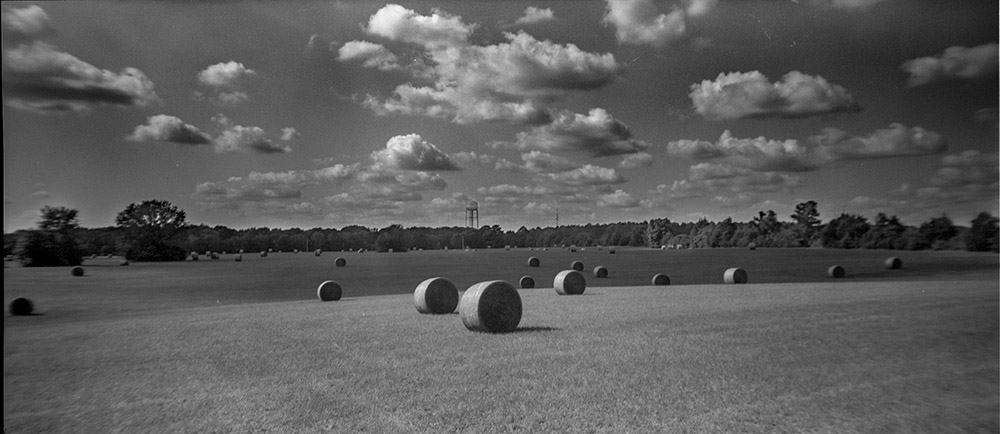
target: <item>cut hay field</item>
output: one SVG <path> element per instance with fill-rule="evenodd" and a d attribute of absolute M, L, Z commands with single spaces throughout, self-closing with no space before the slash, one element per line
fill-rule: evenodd
<path fill-rule="evenodd" d="M 239 264 L 229 254 L 216 261 L 118 266 L 114 259 L 87 260 L 85 277 L 72 277 L 68 269 L 4 269 L 4 306 L 18 296 L 33 299 L 39 316 L 4 317 L 4 427 L 6 432 L 136 433 L 463 432 L 737 432 L 760 433 L 997 432 L 1000 428 L 1000 298 L 997 255 L 954 252 L 904 252 L 789 249 L 665 251 L 638 249 L 573 252 L 522 250 L 461 252 L 274 254 L 267 258 L 246 254 Z M 500 336 L 465 330 L 458 315 L 419 315 L 411 292 L 425 277 L 446 276 L 461 290 L 481 280 L 502 279 L 514 283 L 525 273 L 534 276 L 539 288 L 520 290 L 525 310 L 518 331 Z M 588 287 L 582 296 L 558 296 L 551 287 L 553 277 L 573 260 L 584 261 Z M 332 303 L 316 301 L 316 285 L 329 278 L 344 286 L 344 299 Z M 724 269 L 737 266 L 748 270 L 750 285 L 721 285 Z M 649 279 L 657 272 L 669 275 L 673 286 L 649 287 Z M 846 279 L 829 279 L 825 270 L 834 263 L 846 267 Z M 889 255 L 903 258 L 903 270 L 886 270 L 882 262 Z M 610 270 L 608 279 L 596 279 L 591 272 L 599 264 Z M 528 268 L 528 256 L 540 257 L 541 268 Z M 337 255 L 349 260 L 346 268 L 332 266 Z"/>

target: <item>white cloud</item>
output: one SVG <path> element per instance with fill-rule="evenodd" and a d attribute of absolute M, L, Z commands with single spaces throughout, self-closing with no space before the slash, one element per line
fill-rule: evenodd
<path fill-rule="evenodd" d="M 990 43 L 970 48 L 960 46 L 948 47 L 941 55 L 913 59 L 902 64 L 901 68 L 910 75 L 908 81 L 910 86 L 918 86 L 946 80 L 967 80 L 993 77 L 995 81 L 998 71 L 998 54 L 999 49 L 997 43 Z"/>
<path fill-rule="evenodd" d="M 617 184 L 626 182 L 627 180 L 613 169 L 587 164 L 579 168 L 569 171 L 547 174 L 547 177 L 558 184 L 572 186 L 600 185 L 611 184 Z"/>
<path fill-rule="evenodd" d="M 640 202 L 632 197 L 628 192 L 618 189 L 615 192 L 598 196 L 597 205 L 601 207 L 618 208 L 633 208 L 639 206 Z"/>
<path fill-rule="evenodd" d="M 49 17 L 45 10 L 36 5 L 28 5 L 27 7 L 21 8 L 3 9 L 2 20 L 4 44 L 14 44 L 24 40 L 36 39 L 49 34 L 54 31 Z"/>
<path fill-rule="evenodd" d="M 269 154 L 286 153 L 291 151 L 290 147 L 286 145 L 277 144 L 267 138 L 263 129 L 255 126 L 246 127 L 237 125 L 232 125 L 223 131 L 219 136 L 215 138 L 216 152 L 222 153 L 241 152 L 252 152 L 264 154 Z"/>
<path fill-rule="evenodd" d="M 726 164 L 700 163 L 689 168 L 689 176 L 685 179 L 675 181 L 670 185 L 662 184 L 649 193 L 665 196 L 669 198 L 678 199 L 712 196 L 730 195 L 734 193 L 756 193 L 789 192 L 801 186 L 801 180 L 799 176 L 773 172 L 757 172 L 743 167 L 739 167 Z"/>
<path fill-rule="evenodd" d="M 847 132 L 833 128 L 825 128 L 821 134 L 810 137 L 811 141 L 819 146 L 818 153 L 828 159 L 845 160 L 883 158 L 905 156 L 927 155 L 944 152 L 947 148 L 947 142 L 941 135 L 918 126 L 910 128 L 898 123 L 893 123 L 888 128 L 878 130 L 867 137 L 847 137 Z"/>
<path fill-rule="evenodd" d="M 538 186 L 531 187 L 527 186 L 517 186 L 509 184 L 502 184 L 494 186 L 477 188 L 479 195 L 497 197 L 515 197 L 538 196 L 542 196 L 553 193 L 550 189 L 544 187 Z"/>
<path fill-rule="evenodd" d="M 794 139 L 782 140 L 773 140 L 762 137 L 744 139 L 733 137 L 729 130 L 725 130 L 716 143 L 698 140 L 680 140 L 667 143 L 667 150 L 670 154 L 698 160 L 720 159 L 729 164 L 760 171 L 803 171 L 816 170 L 823 162 L 807 148 Z"/>
<path fill-rule="evenodd" d="M 619 164 L 618 167 L 622 169 L 628 169 L 644 167 L 648 167 L 653 164 L 654 158 L 651 154 L 644 152 L 640 152 L 638 153 L 625 155 Z"/>
<path fill-rule="evenodd" d="M 393 136 L 386 142 L 386 149 L 373 152 L 371 157 L 377 167 L 383 167 L 391 169 L 424 171 L 447 170 L 460 170 L 460 167 L 434 145 L 416 134 Z"/>
<path fill-rule="evenodd" d="M 363 67 L 368 68 L 372 68 L 384 71 L 400 69 L 398 62 L 398 57 L 382 45 L 365 41 L 355 41 L 346 42 L 338 51 L 338 60 L 345 62 L 360 62 Z"/>
<path fill-rule="evenodd" d="M 159 142 L 167 142 L 191 145 L 204 145 L 213 143 L 211 137 L 189 124 L 184 123 L 181 119 L 169 115 L 162 114 L 148 117 L 146 123 L 135 127 L 134 131 L 126 137 L 127 140 L 138 142 L 154 141 Z"/>
<path fill-rule="evenodd" d="M 283 141 L 289 141 L 299 136 L 297 129 L 290 127 L 281 128 L 282 134 L 280 139 Z"/>
<path fill-rule="evenodd" d="M 580 167 L 580 165 L 568 159 L 550 154 L 545 152 L 537 151 L 532 151 L 527 153 L 522 153 L 521 157 L 525 163 L 525 168 L 530 171 L 535 172 L 549 173 L 558 172 L 563 172 L 575 169 Z"/>
<path fill-rule="evenodd" d="M 245 67 L 241 62 L 229 61 L 208 66 L 198 74 L 198 79 L 201 84 L 213 87 L 234 87 L 241 81 L 256 75 L 255 71 Z"/>
<path fill-rule="evenodd" d="M 161 100 L 154 90 L 154 85 L 140 69 L 128 67 L 117 73 L 95 67 L 70 54 L 59 51 L 53 46 L 41 41 L 34 41 L 5 50 L 4 95 L 11 98 L 12 107 L 44 112 L 87 112 L 91 104 L 143 107 Z"/>
<path fill-rule="evenodd" d="M 689 16 L 699 16 L 707 14 L 710 11 L 718 4 L 719 0 L 686 0 L 686 11 Z"/>
<path fill-rule="evenodd" d="M 398 85 L 389 98 L 368 95 L 363 104 L 378 114 L 418 115 L 445 119 L 458 123 L 493 121 L 535 124 L 546 123 L 552 119 L 542 106 L 573 92 L 591 90 L 607 86 L 616 80 L 623 70 L 610 53 L 600 54 L 584 52 L 571 43 L 563 45 L 539 40 L 524 32 L 503 34 L 506 41 L 494 45 L 480 46 L 469 44 L 468 38 L 475 26 L 463 23 L 459 17 L 436 11 L 427 17 L 397 5 L 387 5 L 369 19 L 366 31 L 389 39 L 417 44 L 424 48 L 429 63 L 416 74 L 420 78 L 434 80 L 434 85 L 418 86 L 409 83 Z"/>
<path fill-rule="evenodd" d="M 533 6 L 529 6 L 524 11 L 523 15 L 515 20 L 515 24 L 520 25 L 528 25 L 551 21 L 555 20 L 553 11 L 549 8 L 538 8 Z"/>
<path fill-rule="evenodd" d="M 616 37 L 619 43 L 635 45 L 648 45 L 658 48 L 663 48 L 686 33 L 685 10 L 676 7 L 668 14 L 660 13 L 652 0 L 607 0 L 606 14 L 603 19 L 604 23 L 612 25 L 615 29 Z M 699 5 L 706 2 L 697 2 Z"/>
<path fill-rule="evenodd" d="M 468 168 L 473 165 L 492 167 L 496 170 L 500 171 L 521 172 L 525 168 L 508 160 L 500 157 L 468 151 L 463 151 L 449 155 L 451 159 L 463 168 Z"/>
<path fill-rule="evenodd" d="M 861 110 L 846 89 L 819 76 L 812 76 L 796 71 L 789 72 L 778 82 L 770 83 L 766 76 L 757 71 L 745 72 L 722 73 L 713 81 L 705 80 L 698 84 L 691 85 L 690 97 L 697 113 L 708 119 L 716 120 L 755 117 L 805 117 L 840 112 L 853 112 Z"/>
<path fill-rule="evenodd" d="M 583 151 L 595 157 L 638 153 L 649 147 L 647 143 L 632 138 L 632 133 L 624 123 L 614 118 L 603 109 L 594 107 L 587 115 L 575 114 L 564 110 L 551 124 L 533 128 L 526 132 L 518 133 L 514 146 L 520 149 L 535 149 L 547 151 Z"/>

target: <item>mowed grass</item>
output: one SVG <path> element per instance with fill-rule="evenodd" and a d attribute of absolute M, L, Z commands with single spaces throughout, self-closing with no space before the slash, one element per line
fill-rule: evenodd
<path fill-rule="evenodd" d="M 386 432 L 692 432 L 796 432 L 865 433 L 890 432 L 997 432 L 1000 428 L 1000 352 L 997 256 L 946 252 L 892 252 L 904 260 L 904 270 L 883 270 L 884 252 L 853 252 L 851 257 L 824 250 L 711 251 L 682 260 L 687 252 L 628 250 L 588 257 L 551 250 L 547 252 L 497 251 L 349 255 L 347 268 L 333 269 L 334 255 L 284 255 L 177 264 L 90 265 L 87 277 L 73 278 L 67 270 L 5 268 L 5 304 L 18 295 L 31 297 L 42 315 L 4 318 L 4 422 L 7 432 Z M 417 314 L 411 291 L 425 277 L 444 274 L 462 289 L 481 279 L 500 278 L 513 282 L 522 274 L 533 274 L 542 288 L 521 291 L 525 312 L 518 332 L 499 336 L 466 331 L 457 314 L 434 316 Z M 678 284 L 690 278 L 685 270 L 718 270 L 705 279 L 720 282 L 728 265 L 748 269 L 751 284 L 647 286 L 655 266 Z M 557 296 L 549 278 L 576 258 L 587 264 L 588 289 L 583 296 Z M 343 301 L 322 303 L 314 298 L 318 278 L 347 282 Z M 824 272 L 832 260 L 848 269 L 848 279 L 829 279 Z M 598 264 L 609 267 L 611 279 L 596 279 L 588 271 Z M 820 274 L 810 281 L 782 283 L 781 269 L 798 278 Z M 530 255 L 542 258 L 542 268 L 530 270 L 525 263 Z M 631 284 L 627 272 L 647 275 Z M 706 264 L 711 258 L 740 264 Z M 470 257 L 458 264 L 441 260 Z"/>

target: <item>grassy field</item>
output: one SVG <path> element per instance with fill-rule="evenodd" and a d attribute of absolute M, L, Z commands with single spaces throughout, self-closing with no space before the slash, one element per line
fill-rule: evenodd
<path fill-rule="evenodd" d="M 667 251 L 635 250 L 568 252 L 561 250 L 521 251 L 306 254 L 245 255 L 242 264 L 231 260 L 117 266 L 117 260 L 89 261 L 85 278 L 71 277 L 68 269 L 4 269 L 4 302 L 23 295 L 35 301 L 40 316 L 4 317 L 4 425 L 6 432 L 180 432 L 429 432 L 742 432 L 759 433 L 998 432 L 1000 428 L 1000 300 L 997 256 L 952 252 L 899 252 L 779 249 Z M 412 290 L 425 277 L 445 275 L 463 289 L 478 281 L 498 278 L 514 282 L 523 274 L 533 275 L 541 288 L 520 291 L 525 310 L 519 331 L 505 335 L 474 334 L 463 327 L 458 315 L 420 316 L 413 307 Z M 550 279 L 576 258 L 586 263 L 589 288 L 583 296 L 557 296 Z M 324 279 L 340 280 L 346 290 L 343 301 L 322 303 L 315 299 L 315 287 Z M 748 270 L 750 285 L 721 285 L 722 272 L 732 265 Z M 656 271 L 671 275 L 673 287 L 649 287 L 649 280 Z M 885 270 L 881 261 L 891 255 L 903 258 L 903 270 Z M 826 278 L 827 266 L 844 265 L 848 279 Z M 609 279 L 594 279 L 588 271 L 598 264 L 610 268 Z M 347 268 L 331 266 L 338 254 L 348 258 Z M 527 268 L 529 255 L 542 259 L 541 268 Z"/>

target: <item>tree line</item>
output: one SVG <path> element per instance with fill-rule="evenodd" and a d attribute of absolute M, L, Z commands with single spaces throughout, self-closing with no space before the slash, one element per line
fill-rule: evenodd
<path fill-rule="evenodd" d="M 704 218 L 695 222 L 675 222 L 665 218 L 644 221 L 528 228 L 504 231 L 499 225 L 476 227 L 406 227 L 396 224 L 379 229 L 354 225 L 341 228 L 286 229 L 260 228 L 234 229 L 228 227 L 187 224 L 185 212 L 165 201 L 152 200 L 130 205 L 116 216 L 115 226 L 100 228 L 79 227 L 76 210 L 59 207 L 43 207 L 37 229 L 4 234 L 4 257 L 18 260 L 27 266 L 76 265 L 87 255 L 119 255 L 135 261 L 162 261 L 183 260 L 192 252 L 314 251 L 350 251 L 365 250 L 403 252 L 416 249 L 473 249 L 514 247 L 607 246 L 639 246 L 660 248 L 803 247 L 915 250 L 930 249 L 942 250 L 999 251 L 998 218 L 983 211 L 966 227 L 956 225 L 945 215 L 933 218 L 917 226 L 903 225 L 897 217 L 880 213 L 871 221 L 862 215 L 845 213 L 823 224 L 815 201 L 799 203 L 788 221 L 780 220 L 774 211 L 762 211 L 750 221 L 734 222 L 731 217 L 715 223 Z"/>

